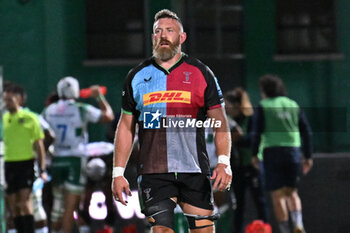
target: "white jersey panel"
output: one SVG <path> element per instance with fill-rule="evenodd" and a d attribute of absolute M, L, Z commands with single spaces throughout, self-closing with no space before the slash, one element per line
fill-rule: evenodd
<path fill-rule="evenodd" d="M 92 106 L 87 104 L 77 103 L 72 100 L 59 100 L 58 102 L 50 105 L 43 113 L 44 117 L 50 125 L 53 130 L 54 130 L 56 137 L 54 144 L 54 156 L 81 156 L 86 154 L 86 146 L 88 142 L 88 135 L 87 128 L 88 122 L 96 122 L 100 119 L 101 115 L 101 110 Z"/>
<path fill-rule="evenodd" d="M 85 117 L 88 122 L 97 123 L 100 119 L 102 114 L 101 110 L 91 105 L 89 105 L 85 104 L 84 106 L 86 113 L 87 113 Z"/>
<path fill-rule="evenodd" d="M 48 130 L 50 129 L 50 125 L 49 124 L 42 116 L 43 115 L 39 115 L 38 119 L 39 121 L 39 123 L 43 130 Z"/>

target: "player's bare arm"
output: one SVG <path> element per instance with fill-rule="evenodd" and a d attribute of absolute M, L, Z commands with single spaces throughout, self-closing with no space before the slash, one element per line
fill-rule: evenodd
<path fill-rule="evenodd" d="M 131 195 L 129 184 L 123 175 L 124 170 L 126 166 L 130 155 L 132 150 L 133 142 L 135 131 L 135 119 L 133 115 L 129 115 L 122 112 L 118 125 L 116 132 L 114 144 L 115 145 L 114 152 L 114 164 L 113 171 L 112 192 L 115 199 L 119 201 L 126 206 L 127 202 L 124 199 L 122 195 L 123 192 L 127 194 L 127 195 Z"/>
<path fill-rule="evenodd" d="M 218 164 L 214 170 L 211 179 L 215 180 L 213 187 L 214 189 L 218 188 L 221 192 L 226 189 L 230 186 L 232 179 L 232 172 L 230 166 L 231 137 L 230 132 L 227 121 L 225 111 L 223 107 L 219 108 L 212 109 L 207 111 L 208 117 L 217 120 L 221 121 L 221 126 L 218 128 L 214 128 L 215 134 L 214 138 L 216 147 L 217 155 L 219 156 L 219 160 Z"/>
<path fill-rule="evenodd" d="M 45 148 L 43 143 L 43 139 L 39 139 L 34 142 L 34 145 L 37 152 L 39 161 L 39 167 L 41 171 L 45 171 L 46 169 L 45 156 L 46 158 Z M 41 178 L 45 181 L 47 180 L 47 176 L 46 172 L 40 174 Z"/>
<path fill-rule="evenodd" d="M 102 93 L 98 85 L 94 85 L 89 88 L 92 90 L 91 98 L 95 98 L 97 101 L 102 112 L 100 120 L 100 122 L 112 122 L 110 121 L 114 120 L 114 114 L 112 109 L 110 105 Z"/>

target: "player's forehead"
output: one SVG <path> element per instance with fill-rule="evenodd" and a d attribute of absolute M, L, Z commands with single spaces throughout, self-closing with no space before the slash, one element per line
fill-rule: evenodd
<path fill-rule="evenodd" d="M 20 94 L 14 92 L 8 91 L 10 92 L 5 91 L 3 94 L 3 97 L 5 100 L 14 98 L 19 99 L 21 98 Z"/>
<path fill-rule="evenodd" d="M 18 95 L 18 94 L 11 91 L 4 91 L 3 94 L 3 96 L 14 96 Z"/>
<path fill-rule="evenodd" d="M 153 30 L 167 28 L 173 28 L 179 30 L 180 30 L 181 27 L 179 22 L 175 19 L 171 18 L 160 18 L 159 20 L 155 21 L 153 26 Z"/>

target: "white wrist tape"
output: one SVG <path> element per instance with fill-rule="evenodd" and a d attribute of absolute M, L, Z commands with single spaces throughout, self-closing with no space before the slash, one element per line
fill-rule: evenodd
<path fill-rule="evenodd" d="M 226 174 L 227 174 L 232 176 L 232 172 L 230 164 L 229 167 L 228 165 L 225 169 Z"/>
<path fill-rule="evenodd" d="M 112 178 L 115 178 L 120 176 L 124 176 L 124 174 L 125 168 L 123 167 L 113 167 L 112 176 Z"/>
<path fill-rule="evenodd" d="M 224 164 L 228 166 L 230 166 L 230 157 L 226 155 L 219 155 L 218 158 L 218 163 L 220 163 Z"/>

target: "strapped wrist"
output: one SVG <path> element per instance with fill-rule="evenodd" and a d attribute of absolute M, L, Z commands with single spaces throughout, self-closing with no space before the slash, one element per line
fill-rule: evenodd
<path fill-rule="evenodd" d="M 99 102 L 106 100 L 105 99 L 104 95 L 100 94 L 96 97 L 96 101 Z"/>
<path fill-rule="evenodd" d="M 228 166 L 230 166 L 230 157 L 226 155 L 219 155 L 218 158 L 218 163 L 220 163 L 224 164 Z"/>
<path fill-rule="evenodd" d="M 124 174 L 125 168 L 123 167 L 113 167 L 112 174 L 112 178 L 115 178 L 120 176 L 124 176 Z"/>

